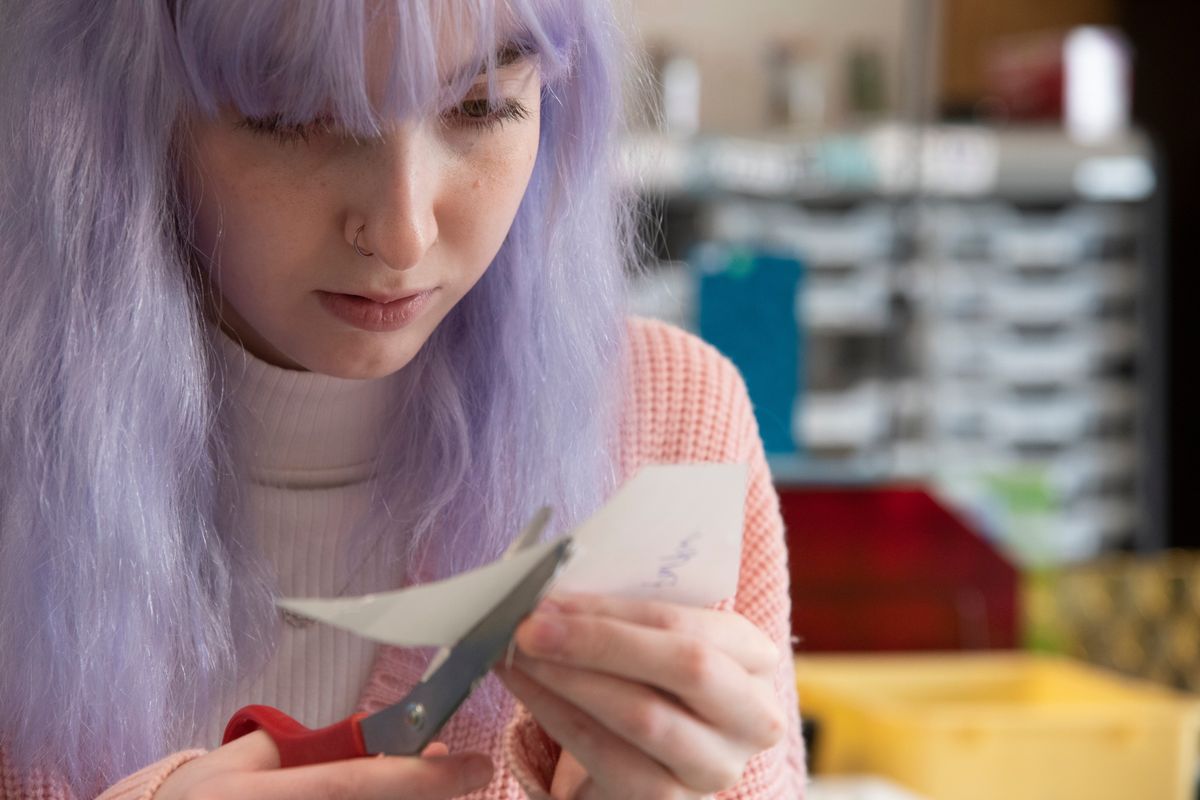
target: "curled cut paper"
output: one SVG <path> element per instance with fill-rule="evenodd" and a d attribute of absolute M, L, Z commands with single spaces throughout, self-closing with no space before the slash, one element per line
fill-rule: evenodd
<path fill-rule="evenodd" d="M 574 554 L 561 569 L 549 589 L 653 599 L 697 606 L 712 604 L 735 594 L 739 571 L 747 474 L 745 464 L 703 464 L 645 466 L 618 490 L 604 506 L 566 535 L 574 537 Z M 513 555 L 450 578 L 395 591 L 338 599 L 280 599 L 280 608 L 392 646 L 452 646 L 555 545 L 555 541 L 528 546 Z"/>

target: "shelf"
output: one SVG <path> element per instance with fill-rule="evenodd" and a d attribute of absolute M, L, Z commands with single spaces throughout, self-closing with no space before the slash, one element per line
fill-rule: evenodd
<path fill-rule="evenodd" d="M 1146 289 L 1154 285 L 1152 196 L 1156 188 L 1150 142 L 1138 133 L 1104 146 L 1079 145 L 1057 130 L 940 126 L 921 132 L 895 125 L 801 140 L 637 137 L 626 141 L 628 180 L 642 191 L 666 197 L 666 225 L 686 220 L 668 252 L 682 256 L 699 244 L 743 246 L 798 257 L 805 269 L 796 304 L 804 339 L 804 386 L 791 421 L 800 453 L 768 457 L 778 487 L 851 487 L 913 482 L 952 487 L 972 513 L 987 518 L 997 540 L 1019 550 L 1030 538 L 1002 480 L 1024 481 L 1048 493 L 1047 508 L 1028 524 L 1043 527 L 1047 551 L 1032 554 L 1038 560 L 1071 560 L 1139 542 L 1162 540 L 1142 514 L 1150 448 L 1143 446 L 1143 427 L 1154 406 L 1137 377 L 1156 356 L 1143 347 Z M 680 261 L 640 273 L 631 292 L 639 311 L 685 324 L 696 316 L 695 275 Z"/>
<path fill-rule="evenodd" d="M 853 459 L 825 459 L 794 455 L 770 454 L 767 459 L 774 483 L 779 486 L 862 486 L 896 482 L 897 476 L 880 461 L 863 458 Z"/>
<path fill-rule="evenodd" d="M 889 124 L 859 131 L 804 138 L 765 137 L 760 139 L 706 136 L 682 139 L 655 134 L 630 135 L 621 153 L 626 182 L 644 192 L 669 196 L 729 193 L 758 197 L 810 200 L 905 196 L 915 193 L 936 197 L 1006 197 L 1038 202 L 1081 199 L 1104 202 L 1136 202 L 1150 197 L 1157 188 L 1151 146 L 1145 136 L 1136 132 L 1105 144 L 1084 146 L 1054 127 L 1006 128 L 963 125 L 941 125 L 923 129 Z"/>

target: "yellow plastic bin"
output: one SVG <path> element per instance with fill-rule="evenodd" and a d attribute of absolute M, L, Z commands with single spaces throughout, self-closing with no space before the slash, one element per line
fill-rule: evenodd
<path fill-rule="evenodd" d="M 1024 654 L 950 654 L 909 656 L 802 656 L 795 661 L 802 715 L 816 723 L 813 753 L 815 774 L 873 774 L 887 777 L 935 800 L 1193 800 L 1200 753 L 1200 699 L 1064 659 Z"/>

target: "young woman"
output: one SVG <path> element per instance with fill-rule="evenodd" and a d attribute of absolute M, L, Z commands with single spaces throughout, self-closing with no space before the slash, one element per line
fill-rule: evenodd
<path fill-rule="evenodd" d="M 803 775 L 788 637 L 788 588 L 781 520 L 744 387 L 729 361 L 680 330 L 623 316 L 622 269 L 632 256 L 630 212 L 612 177 L 623 47 L 607 3 L 593 0 L 26 0 L 0 4 L 0 675 L 0 781 L 5 797 L 440 798 L 468 793 L 485 798 L 798 797 Z M 276 612 L 276 595 L 349 595 L 444 577 L 498 558 L 533 509 L 550 502 L 559 531 L 583 519 L 643 463 L 740 460 L 751 466 L 738 594 L 711 609 L 696 609 L 609 597 L 555 597 L 519 628 L 515 663 L 487 680 L 422 757 L 366 759 L 280 770 L 274 745 L 260 732 L 220 747 L 222 723 L 245 702 L 274 704 L 314 727 L 396 700 L 419 678 L 429 654 L 381 647 Z"/>

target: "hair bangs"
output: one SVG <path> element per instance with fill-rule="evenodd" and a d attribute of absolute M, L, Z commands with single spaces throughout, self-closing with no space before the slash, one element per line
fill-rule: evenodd
<path fill-rule="evenodd" d="M 543 82 L 551 90 L 569 71 L 578 20 L 559 0 L 371 0 L 351 4 L 340 0 L 310 0 L 302 4 L 283 0 L 193 0 L 176 7 L 175 26 L 184 83 L 197 110 L 211 116 L 227 105 L 245 117 L 276 118 L 282 125 L 304 125 L 319 119 L 331 121 L 354 136 L 378 137 L 389 121 L 435 115 L 459 103 L 481 77 L 486 80 L 489 99 L 496 102 L 495 71 L 516 56 L 535 56 Z"/>

